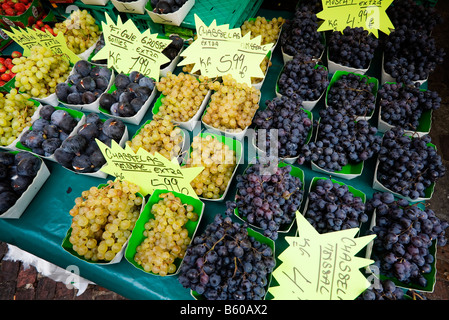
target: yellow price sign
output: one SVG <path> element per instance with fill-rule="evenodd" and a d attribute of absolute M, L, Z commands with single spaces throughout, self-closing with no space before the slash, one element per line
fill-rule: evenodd
<path fill-rule="evenodd" d="M 176 158 L 169 160 L 157 152 L 151 154 L 144 149 L 140 147 L 136 153 L 126 144 L 124 150 L 119 144 L 114 141 L 111 142 L 111 147 L 109 147 L 97 139 L 97 143 L 106 160 L 106 165 L 102 167 L 101 171 L 120 179 L 132 182 L 140 186 L 140 193 L 144 195 L 151 194 L 157 189 L 163 189 L 178 192 L 195 198 L 199 198 L 190 183 L 197 175 L 203 171 L 204 167 L 195 167 L 189 168 L 181 167 Z"/>
<path fill-rule="evenodd" d="M 279 259 L 283 262 L 271 273 L 280 285 L 268 288 L 275 300 L 353 300 L 368 288 L 371 284 L 359 270 L 375 262 L 371 260 L 355 256 L 359 251 L 374 239 L 375 235 L 354 238 L 360 229 L 355 228 L 319 234 L 299 211 L 296 214 L 298 229 L 298 236 L 285 238 L 289 245 L 286 250 L 279 255 Z"/>
<path fill-rule="evenodd" d="M 388 35 L 394 27 L 386 13 L 386 11 L 393 1 L 394 0 L 322 0 L 323 7 L 323 11 L 317 13 L 317 17 L 324 20 L 318 30 L 319 31 L 333 30 L 334 31 L 342 31 L 348 26 L 352 28 L 361 27 L 378 37 L 378 32 L 379 30 Z"/>

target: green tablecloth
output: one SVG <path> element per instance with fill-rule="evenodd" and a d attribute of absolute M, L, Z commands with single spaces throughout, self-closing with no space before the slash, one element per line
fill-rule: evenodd
<path fill-rule="evenodd" d="M 105 179 L 94 178 L 72 173 L 56 163 L 46 160 L 45 162 L 52 174 L 22 216 L 18 219 L 0 219 L 0 241 L 7 242 L 61 267 L 66 268 L 75 265 L 79 268 L 80 276 L 98 284 L 130 299 L 167 299 L 171 300 L 186 299 L 193 299 L 189 290 L 184 288 L 179 284 L 177 276 L 160 277 L 145 273 L 135 268 L 124 257 L 120 263 L 106 266 L 87 263 L 72 256 L 60 246 L 71 223 L 71 217 L 68 212 L 74 206 L 74 199 L 80 195 L 82 191 L 105 182 Z M 275 97 L 275 83 L 283 65 L 280 44 L 275 49 L 272 59 L 272 63 L 262 88 L 261 108 L 265 108 L 265 101 Z M 336 179 L 363 191 L 369 199 L 373 192 L 371 187 L 373 179 L 375 158 L 365 162 L 363 174 L 354 180 Z M 218 202 L 206 201 L 204 216 L 197 232 L 200 234 L 217 213 L 224 214 L 226 200 L 233 200 L 235 196 L 235 176 L 231 187 L 224 201 Z M 247 138 L 244 138 L 244 159 L 236 174 L 242 173 L 248 164 L 251 156 L 255 153 Z M 310 163 L 300 166 L 305 174 L 305 190 L 308 190 L 311 179 L 315 176 L 327 176 L 311 170 Z M 286 245 L 284 237 L 293 235 L 297 228 L 292 228 L 288 234 L 281 234 L 275 245 L 275 250 L 277 255 L 285 249 Z M 380 80 L 380 54 L 378 53 L 367 74 L 376 77 Z M 291 13 L 261 10 L 257 14 L 269 18 L 276 16 L 285 17 Z M 314 120 L 319 118 L 318 111 L 324 107 L 324 96 L 313 110 Z M 131 138 L 139 126 L 127 125 Z M 151 106 L 142 123 L 151 118 Z M 201 129 L 199 125 L 193 131 L 191 136 L 198 134 Z M 377 125 L 377 109 L 371 124 Z M 5 54 L 17 48 L 10 46 Z"/>

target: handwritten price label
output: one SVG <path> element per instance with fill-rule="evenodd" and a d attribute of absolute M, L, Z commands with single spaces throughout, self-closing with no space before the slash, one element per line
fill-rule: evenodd
<path fill-rule="evenodd" d="M 229 25 L 223 25 L 217 26 L 215 19 L 210 26 L 206 26 L 196 14 L 195 19 L 197 31 L 197 39 L 181 54 L 186 58 L 179 65 L 183 65 L 194 64 L 192 73 L 200 70 L 201 74 L 213 78 L 230 74 L 239 82 L 251 85 L 251 77 L 264 77 L 260 65 L 265 57 L 271 49 L 272 45 L 261 45 L 261 36 L 252 39 L 249 32 L 243 37 L 239 28 L 229 29 Z"/>
<path fill-rule="evenodd" d="M 269 291 L 276 300 L 353 300 L 369 287 L 370 283 L 359 270 L 375 261 L 355 256 L 361 249 L 374 239 L 375 235 L 354 238 L 359 229 L 355 228 L 320 234 L 314 228 L 298 210 L 296 217 L 299 232 L 297 237 L 284 237 L 289 245 L 285 251 L 278 256 L 282 262 L 273 272 L 273 276 L 280 286 L 269 287 Z"/>
<path fill-rule="evenodd" d="M 178 192 L 195 198 L 199 198 L 189 183 L 205 168 L 201 167 L 187 168 L 180 167 L 176 157 L 171 161 L 158 153 L 151 154 L 142 148 L 139 148 L 136 154 L 127 144 L 124 149 L 113 140 L 110 148 L 98 140 L 96 140 L 99 147 L 106 160 L 107 164 L 100 170 L 122 180 L 126 180 L 134 183 L 140 186 L 140 193 L 143 195 L 151 194 L 157 189 L 163 189 Z"/>
<path fill-rule="evenodd" d="M 386 10 L 394 0 L 322 0 L 323 10 L 317 14 L 317 17 L 324 20 L 324 21 L 317 31 L 324 31 L 329 30 L 338 31 L 342 31 L 348 26 L 352 28 L 361 27 L 378 37 L 378 29 L 387 34 L 394 28 L 386 13 Z"/>

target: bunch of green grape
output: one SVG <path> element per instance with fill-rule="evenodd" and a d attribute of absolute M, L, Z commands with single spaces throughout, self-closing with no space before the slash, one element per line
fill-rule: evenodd
<path fill-rule="evenodd" d="M 259 16 L 254 19 L 245 21 L 242 25 L 241 28 L 242 35 L 246 35 L 249 31 L 251 34 L 251 39 L 261 35 L 261 44 L 264 45 L 270 43 L 274 45 L 278 38 L 281 31 L 282 26 L 285 21 L 285 19 L 281 17 L 275 18 L 268 20 L 264 17 Z"/>
<path fill-rule="evenodd" d="M 40 46 L 34 46 L 30 49 L 30 53 L 28 57 L 22 56 L 23 57 L 13 59 L 14 67 L 10 70 L 16 74 L 16 86 L 21 93 L 27 93 L 36 98 L 44 98 L 54 93 L 55 93 L 57 84 L 60 83 L 65 82 L 71 71 L 70 63 L 60 55 L 55 54 L 48 48 Z"/>
<path fill-rule="evenodd" d="M 187 204 L 183 204 L 180 198 L 176 197 L 173 193 L 169 192 L 160 195 L 161 200 L 152 205 L 151 212 L 154 217 L 147 222 L 143 234 L 145 238 L 142 242 L 136 249 L 136 253 L 134 259 L 146 272 L 150 272 L 164 276 L 174 273 L 176 270 L 175 259 L 180 258 L 182 259 L 191 240 L 185 225 L 188 221 L 198 221 L 198 215 L 194 210 L 194 206 Z"/>
<path fill-rule="evenodd" d="M 136 184 L 126 181 L 115 180 L 117 181 L 108 181 L 106 186 L 102 187 L 92 187 L 88 190 L 82 192 L 81 197 L 75 198 L 75 205 L 69 212 L 72 217 L 71 230 L 69 241 L 73 246 L 73 250 L 79 255 L 88 260 L 94 261 L 111 261 L 121 250 L 123 246 L 128 239 L 140 214 L 142 203 L 142 197 L 136 195 L 140 188 Z"/>
<path fill-rule="evenodd" d="M 56 35 L 57 33 L 62 32 L 66 40 L 67 46 L 70 50 L 76 54 L 82 53 L 88 49 L 96 43 L 100 37 L 101 31 L 94 18 L 87 10 L 81 10 L 79 9 L 72 12 L 70 16 L 64 21 L 56 23 L 53 29 Z"/>
<path fill-rule="evenodd" d="M 23 131 L 27 127 L 31 126 L 32 121 L 32 117 L 38 108 L 31 99 L 30 101 L 31 95 L 24 93 L 18 93 L 17 89 L 13 89 L 8 93 L 4 94 L 0 93 L 0 146 L 7 146 L 13 143 Z"/>
<path fill-rule="evenodd" d="M 142 127 L 138 134 L 133 137 L 131 141 L 127 141 L 127 145 L 136 153 L 140 147 L 152 154 L 155 152 L 161 153 L 160 154 L 170 160 L 174 157 L 176 157 L 180 154 L 182 147 L 183 137 L 181 129 L 173 123 L 170 116 L 168 114 L 162 118 L 154 119 Z"/>
<path fill-rule="evenodd" d="M 231 179 L 236 165 L 236 153 L 229 146 L 210 135 L 204 137 L 198 136 L 193 137 L 190 156 L 186 163 L 186 167 L 196 167 L 201 166 L 205 169 L 191 181 L 191 185 L 198 196 L 209 199 L 219 199 L 226 190 Z"/>

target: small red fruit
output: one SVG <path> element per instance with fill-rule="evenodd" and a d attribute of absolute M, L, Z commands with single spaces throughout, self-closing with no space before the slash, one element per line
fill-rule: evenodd
<path fill-rule="evenodd" d="M 3 87 L 6 83 L 6 82 L 0 80 L 0 87 Z"/>
<path fill-rule="evenodd" d="M 8 82 L 12 78 L 10 74 L 6 73 L 5 73 L 1 75 L 0 78 L 2 80 Z"/>
<path fill-rule="evenodd" d="M 22 53 L 18 51 L 13 51 L 11 55 L 13 59 L 16 58 L 20 58 L 22 55 Z M 12 60 L 11 61 L 12 63 Z"/>
<path fill-rule="evenodd" d="M 5 65 L 1 64 L 0 65 L 0 73 L 4 73 L 7 69 L 7 67 Z"/>

